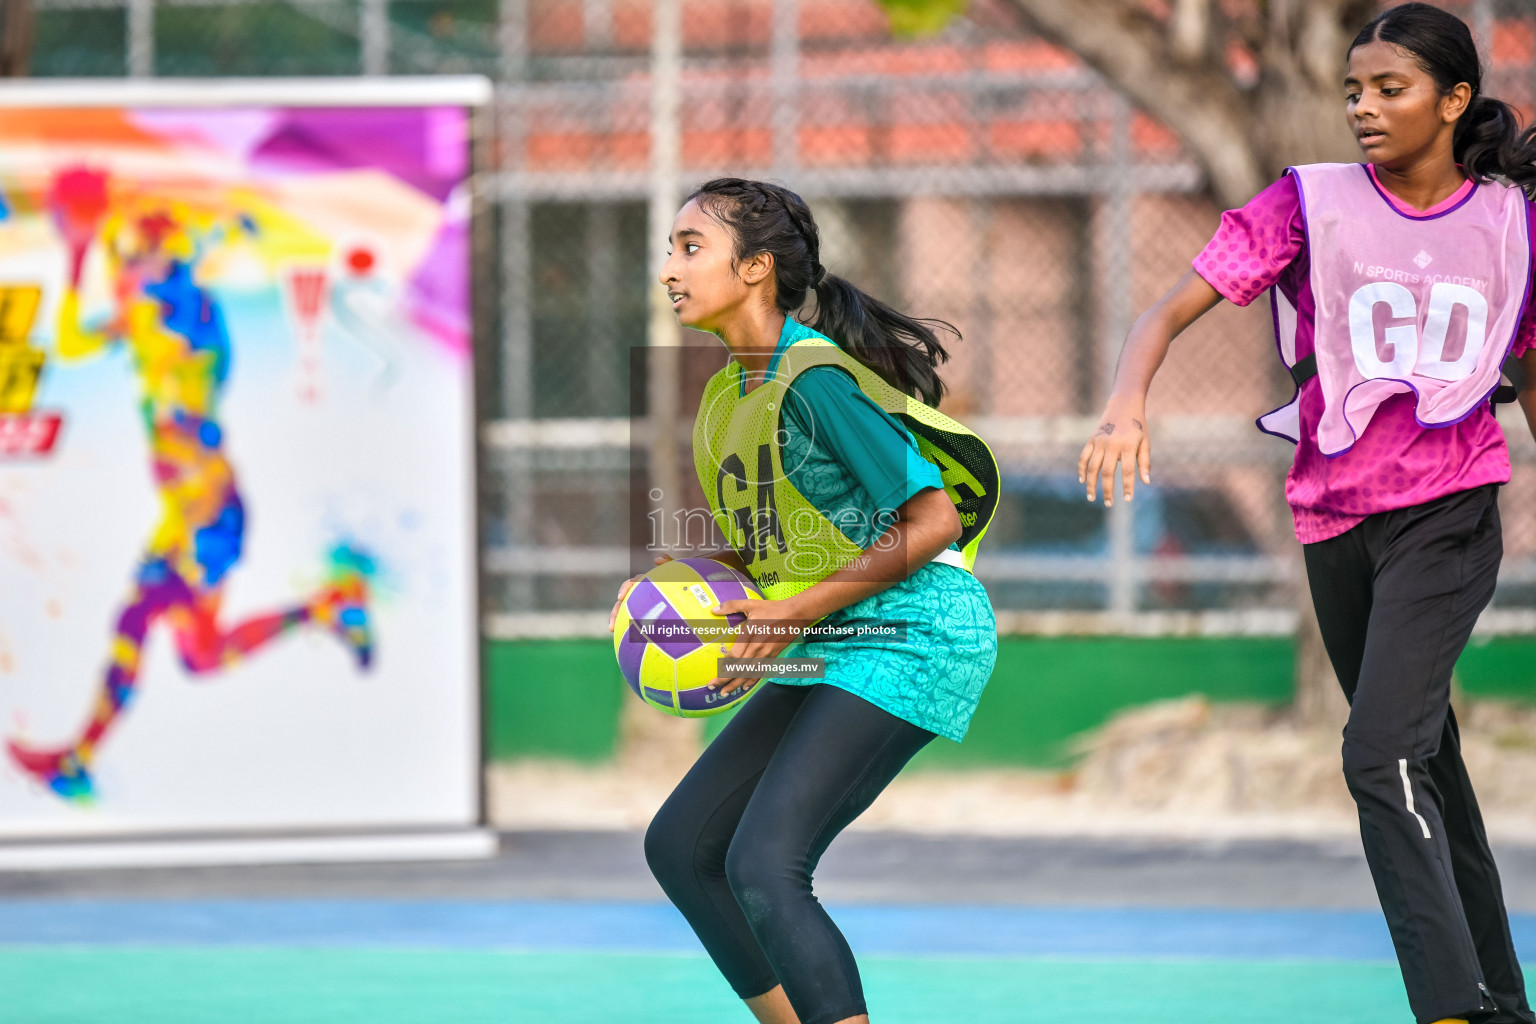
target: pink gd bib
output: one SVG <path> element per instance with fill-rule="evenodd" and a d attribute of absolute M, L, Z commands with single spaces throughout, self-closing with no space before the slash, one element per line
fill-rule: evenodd
<path fill-rule="evenodd" d="M 1325 407 L 1317 429 L 1317 445 L 1326 456 L 1346 452 L 1366 428 L 1379 404 L 1394 393 L 1416 394 L 1416 419 L 1425 428 L 1456 424 L 1485 402 L 1500 381 L 1500 367 L 1513 341 L 1530 288 L 1531 260 L 1523 193 L 1517 188 L 1492 183 L 1476 185 L 1463 201 L 1440 214 L 1414 219 L 1391 206 L 1361 164 L 1312 164 L 1287 169 L 1297 180 L 1310 255 L 1310 284 L 1315 306 L 1314 338 L 1317 373 Z M 1296 308 L 1275 288 L 1272 292 L 1278 345 L 1287 368 L 1296 367 Z M 1260 429 L 1299 441 L 1298 399 L 1260 418 Z"/>

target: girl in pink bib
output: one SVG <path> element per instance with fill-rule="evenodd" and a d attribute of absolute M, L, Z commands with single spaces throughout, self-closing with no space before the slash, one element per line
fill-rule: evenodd
<path fill-rule="evenodd" d="M 1118 464 L 1125 501 L 1151 476 L 1144 398 L 1173 337 L 1224 298 L 1243 306 L 1269 291 L 1279 354 L 1298 386 L 1292 402 L 1260 418 L 1259 428 L 1295 442 L 1297 457 L 1285 483 L 1325 644 L 1351 707 L 1343 745 L 1344 775 L 1358 806 L 1363 844 L 1403 972 L 1411 1007 L 1419 1023 L 1535 1024 L 1512 943 L 1497 871 L 1463 762 L 1449 695 L 1452 670 L 1494 588 L 1502 551 L 1496 490 L 1510 478 L 1508 447 L 1490 408 L 1506 368 L 1515 380 L 1536 372 L 1536 312 L 1531 307 L 1536 175 L 1536 130 L 1522 131 L 1511 108 L 1480 93 L 1481 69 L 1469 30 L 1459 19 L 1426 3 L 1407 3 L 1380 14 L 1351 43 L 1345 83 L 1347 116 L 1367 163 L 1297 166 L 1240 210 L 1224 213 L 1220 230 L 1179 283 L 1136 322 L 1127 340 L 1102 422 L 1080 456 L 1079 475 L 1093 501 L 1101 482 L 1108 505 Z M 1521 391 L 1518 400 L 1536 433 L 1536 393 Z"/>

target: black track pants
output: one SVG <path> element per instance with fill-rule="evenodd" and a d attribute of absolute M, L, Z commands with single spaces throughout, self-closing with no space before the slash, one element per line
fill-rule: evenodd
<path fill-rule="evenodd" d="M 669 898 L 682 912 L 733 989 L 743 999 L 762 995 L 781 983 L 802 1024 L 827 1024 L 866 1012 L 857 966 L 847 943 L 812 892 L 811 875 L 831 840 L 867 807 L 934 734 L 899 719 L 863 699 L 829 685 L 793 686 L 765 682 L 707 749 L 659 811 L 645 835 L 647 862 Z"/>
<path fill-rule="evenodd" d="M 1499 878 L 1460 751 L 1458 730 L 1449 705 L 1451 673 L 1477 618 L 1492 597 L 1503 547 L 1495 486 L 1490 485 L 1408 508 L 1373 515 L 1341 536 L 1304 547 L 1308 578 L 1326 649 L 1351 706 L 1343 744 L 1343 772 L 1358 809 L 1364 848 L 1395 946 L 1413 1012 L 1421 1024 L 1455 1016 L 1490 1022 L 1536 1022 L 1526 1001 L 1522 975 L 1513 949 Z"/>

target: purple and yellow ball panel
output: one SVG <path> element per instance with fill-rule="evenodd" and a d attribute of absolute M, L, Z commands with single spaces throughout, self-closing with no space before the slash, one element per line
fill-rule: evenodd
<path fill-rule="evenodd" d="M 628 683 L 647 704 L 681 717 L 704 717 L 736 704 L 743 695 L 722 696 L 706 687 L 718 674 L 718 661 L 729 653 L 732 640 L 731 631 L 746 618 L 738 613 L 724 618 L 711 612 L 715 606 L 729 600 L 762 599 L 750 579 L 732 568 L 709 559 L 695 558 L 670 561 L 649 572 L 624 598 L 615 623 L 615 653 L 621 671 Z"/>
<path fill-rule="evenodd" d="M 708 683 L 718 675 L 718 662 L 728 648 L 720 644 L 709 644 L 684 658 L 677 661 L 671 674 L 673 690 L 680 692 L 690 690 Z"/>
<path fill-rule="evenodd" d="M 754 590 L 750 589 L 750 583 L 744 583 L 738 580 L 715 580 L 708 583 L 709 590 L 717 597 L 719 602 L 736 601 L 760 596 Z M 745 618 L 738 614 L 729 617 L 736 619 Z"/>
<path fill-rule="evenodd" d="M 710 559 L 690 558 L 667 564 L 679 564 L 695 572 L 699 577 L 721 601 L 743 600 L 752 597 L 761 597 L 751 579 L 733 568 Z"/>
<path fill-rule="evenodd" d="M 626 599 L 625 603 L 632 619 L 636 622 L 647 640 L 673 658 L 680 658 L 701 646 L 701 641 L 694 635 L 691 622 L 678 608 L 680 595 L 671 587 L 664 591 L 647 578 L 636 585 Z"/>
<path fill-rule="evenodd" d="M 717 714 L 734 706 L 749 696 L 756 688 L 749 690 L 739 689 L 728 695 L 721 695 L 717 690 L 710 690 L 706 685 L 678 691 L 678 714 L 682 717 L 705 717 Z"/>
<path fill-rule="evenodd" d="M 637 691 L 647 702 L 661 709 L 671 712 L 675 712 L 673 700 L 673 694 L 669 691 L 660 690 L 647 686 L 640 686 Z"/>
<path fill-rule="evenodd" d="M 616 622 L 615 637 L 615 650 L 621 672 L 630 685 L 639 693 L 641 667 L 648 646 L 640 630 L 634 623 L 630 622 L 626 629 Z"/>

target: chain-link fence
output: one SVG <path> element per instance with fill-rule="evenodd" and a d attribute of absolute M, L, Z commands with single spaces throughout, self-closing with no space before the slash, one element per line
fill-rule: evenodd
<path fill-rule="evenodd" d="M 903 310 L 953 322 L 965 335 L 946 371 L 946 409 L 992 442 L 1004 470 L 1003 499 L 977 569 L 1009 629 L 1285 632 L 1294 627 L 1299 562 L 1281 487 L 1291 448 L 1254 430 L 1251 419 L 1291 393 L 1274 353 L 1267 306 L 1219 307 L 1179 339 L 1150 396 L 1158 479 L 1131 507 L 1086 505 L 1074 469 L 1130 321 L 1185 270 L 1218 223 L 1200 171 L 1169 130 L 1134 109 L 1074 56 L 1035 37 L 1005 0 L 976 0 L 937 37 L 898 40 L 874 0 L 683 0 L 675 75 L 679 99 L 672 192 L 721 172 L 781 180 L 808 198 L 824 233 L 824 264 Z M 657 178 L 656 31 L 653 0 L 174 0 L 37 0 L 36 75 L 183 75 L 486 72 L 499 82 L 486 166 L 494 227 L 494 338 L 484 362 L 484 575 L 488 632 L 504 636 L 600 632 L 616 583 L 630 568 L 630 531 L 651 479 L 631 448 L 631 353 L 649 343 L 651 271 L 666 228 L 654 222 Z M 1536 450 L 1516 413 L 1508 431 L 1518 466 L 1504 502 L 1507 558 L 1493 628 L 1536 629 L 1536 481 Z M 1532 110 L 1536 69 L 1536 0 L 1476 0 L 1461 7 L 1490 53 L 1488 91 Z"/>

